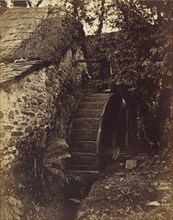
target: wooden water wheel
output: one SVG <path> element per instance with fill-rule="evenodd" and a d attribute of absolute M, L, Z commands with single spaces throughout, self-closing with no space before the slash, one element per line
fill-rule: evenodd
<path fill-rule="evenodd" d="M 99 171 L 105 161 L 111 157 L 113 152 L 117 147 L 117 138 L 118 128 L 120 120 L 120 116 L 122 107 L 122 100 L 120 95 L 109 93 L 95 93 L 86 96 L 82 98 L 78 105 L 72 124 L 69 136 L 69 143 L 71 156 L 72 156 L 67 165 L 67 170 L 74 171 L 88 172 L 92 172 Z"/>

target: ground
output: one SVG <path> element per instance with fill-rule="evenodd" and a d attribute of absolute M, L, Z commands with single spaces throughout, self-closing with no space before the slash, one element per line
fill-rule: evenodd
<path fill-rule="evenodd" d="M 151 153 L 150 155 L 144 154 L 136 156 L 132 156 L 129 158 L 120 158 L 117 160 L 110 163 L 106 169 L 102 177 L 98 181 L 94 183 L 87 197 L 82 202 L 77 214 L 77 220 L 149 220 L 173 220 L 173 149 L 166 149 Z M 126 169 L 125 164 L 127 159 L 132 159 L 137 161 L 136 167 L 132 169 Z"/>

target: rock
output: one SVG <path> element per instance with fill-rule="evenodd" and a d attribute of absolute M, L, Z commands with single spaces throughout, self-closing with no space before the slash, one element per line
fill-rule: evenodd
<path fill-rule="evenodd" d="M 12 130 L 14 127 L 10 125 L 5 125 L 3 126 L 5 130 Z"/>
<path fill-rule="evenodd" d="M 147 205 L 152 206 L 160 206 L 160 203 L 156 201 L 152 201 L 152 202 L 147 203 Z"/>
<path fill-rule="evenodd" d="M 107 189 L 110 189 L 111 185 L 108 185 L 103 188 Z"/>
<path fill-rule="evenodd" d="M 156 187 L 160 184 L 158 182 L 153 182 L 151 185 Z"/>
<path fill-rule="evenodd" d="M 77 219 L 81 219 L 84 218 L 84 217 L 86 214 L 87 213 L 83 211 L 79 211 L 77 215 Z"/>
<path fill-rule="evenodd" d="M 131 169 L 135 168 L 137 164 L 137 160 L 126 160 L 125 168 L 127 169 Z"/>
<path fill-rule="evenodd" d="M 81 204 L 81 201 L 79 200 L 74 198 L 70 198 L 69 201 L 70 201 L 77 204 Z"/>
<path fill-rule="evenodd" d="M 157 187 L 157 190 L 163 191 L 161 190 L 167 190 L 171 188 L 168 186 L 159 186 L 161 187 Z"/>

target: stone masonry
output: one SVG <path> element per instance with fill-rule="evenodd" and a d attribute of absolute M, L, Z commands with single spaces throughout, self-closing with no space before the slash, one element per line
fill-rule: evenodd
<path fill-rule="evenodd" d="M 0 133 L 1 152 L 3 153 L 2 167 L 9 165 L 13 160 L 18 152 L 19 147 L 26 148 L 22 145 L 27 145 L 33 142 L 38 142 L 44 132 L 45 138 L 53 136 L 62 137 L 66 138 L 70 122 L 76 102 L 79 97 L 80 77 L 81 72 L 86 69 L 85 64 L 79 64 L 73 68 L 73 59 L 71 50 L 69 50 L 58 67 L 53 65 L 36 70 L 18 80 L 17 79 L 1 88 L 0 93 L 1 106 L 0 111 L 1 126 Z M 79 49 L 75 56 L 81 57 L 82 53 Z M 76 88 L 78 88 L 79 93 L 77 92 Z"/>

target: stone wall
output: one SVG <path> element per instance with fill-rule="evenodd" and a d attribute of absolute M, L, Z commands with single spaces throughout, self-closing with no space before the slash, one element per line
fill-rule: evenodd
<path fill-rule="evenodd" d="M 37 195 L 42 199 L 40 192 L 42 191 L 46 197 L 47 204 L 50 204 L 49 208 L 45 208 L 45 213 L 50 212 L 51 217 L 48 215 L 46 219 L 58 219 L 57 215 L 51 211 L 53 200 L 57 207 L 52 209 L 57 212 L 58 208 L 60 193 L 56 196 L 59 183 L 55 173 L 51 177 L 50 172 L 44 173 L 43 159 L 44 151 L 52 140 L 64 140 L 68 135 L 69 128 L 77 102 L 82 95 L 81 88 L 81 75 L 82 71 L 86 71 L 86 64 L 80 64 L 74 65 L 73 60 L 74 56 L 81 59 L 83 58 L 82 52 L 79 48 L 75 53 L 69 50 L 64 57 L 59 65 L 51 65 L 47 67 L 40 68 L 40 70 L 36 70 L 24 76 L 7 83 L 0 88 L 0 99 L 1 103 L 0 108 L 0 146 L 2 175 L 1 182 L 1 189 L 6 199 L 4 200 L 1 216 L 10 212 L 4 219 L 13 219 L 17 214 L 18 220 L 22 215 L 23 219 L 28 218 L 27 213 L 33 212 L 32 207 L 34 197 Z M 20 208 L 25 211 L 20 216 L 20 211 L 16 204 L 22 204 Z M 51 179 L 51 184 L 45 185 L 46 179 Z M 11 207 L 11 197 L 15 202 Z M 60 154 L 63 149 L 55 150 Z M 27 202 L 26 198 L 30 198 L 31 202 Z M 31 217 L 36 220 L 36 214 Z M 59 209 L 62 209 L 61 204 Z M 34 213 L 37 213 L 36 208 Z M 52 182 L 54 178 L 54 185 Z"/>
<path fill-rule="evenodd" d="M 80 93 L 79 89 L 80 85 L 80 73 L 87 67 L 83 64 L 80 64 L 74 67 L 72 61 L 72 53 L 70 49 L 58 67 L 52 65 L 33 72 L 27 76 L 10 84 L 5 86 L 0 92 L 1 107 L 0 112 L 1 125 L 0 136 L 0 140 L 3 157 L 2 165 L 4 166 L 14 159 L 15 155 L 20 147 L 25 148 L 26 146 L 22 146 L 23 141 L 25 145 L 27 145 L 28 140 L 30 142 L 40 141 L 37 133 L 45 133 L 45 140 L 51 136 L 66 137 L 73 111 L 75 105 Z M 81 57 L 82 53 L 78 50 L 77 56 Z M 13 154 L 9 153 L 7 152 L 13 152 Z"/>

